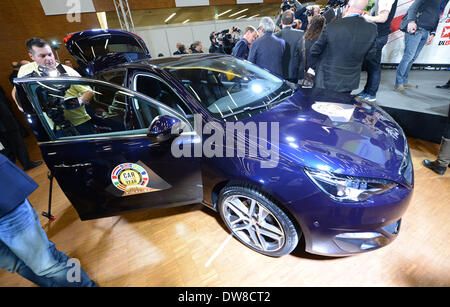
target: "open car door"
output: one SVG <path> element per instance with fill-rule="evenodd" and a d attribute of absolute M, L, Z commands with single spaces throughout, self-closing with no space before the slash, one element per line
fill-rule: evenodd
<path fill-rule="evenodd" d="M 118 85 L 103 81 L 76 77 L 40 78 L 15 79 L 15 83 L 21 102 L 26 94 L 31 104 L 25 107 L 26 115 L 38 139 L 43 158 L 67 197 L 75 208 L 82 220 L 111 216 L 142 209 L 167 207 L 202 202 L 203 196 L 199 158 L 191 157 L 175 158 L 171 153 L 171 140 L 160 142 L 152 142 L 147 136 L 148 125 L 160 114 L 169 115 L 190 126 L 188 120 L 180 113 L 146 96 Z M 93 97 L 89 103 L 81 106 L 75 103 L 73 96 L 76 91 L 92 91 Z"/>

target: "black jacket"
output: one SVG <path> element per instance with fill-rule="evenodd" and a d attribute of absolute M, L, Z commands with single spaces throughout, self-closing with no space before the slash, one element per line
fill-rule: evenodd
<path fill-rule="evenodd" d="M 212 43 L 209 49 L 209 53 L 225 53 L 224 50 L 223 46 L 219 44 L 216 44 Z"/>
<path fill-rule="evenodd" d="M 303 38 L 297 42 L 294 55 L 294 66 L 298 68 L 298 72 L 297 76 L 299 80 L 304 78 L 305 65 L 307 71 L 309 67 L 315 70 L 316 68 L 317 57 L 312 57 L 310 53 L 311 48 L 318 39 L 318 37 L 314 38 L 316 39 L 310 40 L 305 40 L 305 49 L 306 63 L 303 57 Z"/>
<path fill-rule="evenodd" d="M 4 133 L 5 132 L 14 131 L 19 130 L 19 125 L 15 117 L 14 117 L 11 105 L 12 105 L 8 98 L 5 95 L 2 89 L 0 91 L 0 132 Z"/>
<path fill-rule="evenodd" d="M 362 16 L 352 16 L 339 19 L 327 25 L 316 43 L 311 48 L 311 55 L 319 58 L 319 62 L 316 70 L 315 87 L 333 90 L 339 92 L 349 92 L 359 87 L 361 69 L 364 59 L 371 61 L 375 58 L 376 52 L 376 46 L 377 28 L 375 24 L 367 21 Z"/>
<path fill-rule="evenodd" d="M 283 55 L 282 63 L 283 71 L 283 78 L 291 80 L 298 78 L 298 65 L 295 65 L 294 60 L 294 56 L 296 48 L 298 41 L 302 40 L 304 32 L 299 30 L 293 29 L 290 27 L 285 27 L 280 31 L 274 35 L 282 39 L 285 41 L 285 49 Z"/>

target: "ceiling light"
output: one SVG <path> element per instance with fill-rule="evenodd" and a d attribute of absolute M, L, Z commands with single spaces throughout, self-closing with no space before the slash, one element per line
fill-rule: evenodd
<path fill-rule="evenodd" d="M 255 14 L 257 15 L 254 15 L 250 17 L 249 18 L 249 19 L 259 16 L 259 14 Z"/>
<path fill-rule="evenodd" d="M 176 13 L 172 13 L 164 22 L 167 22 L 171 19 L 176 15 Z"/>
<path fill-rule="evenodd" d="M 188 19 L 184 21 L 183 24 L 184 24 L 190 21 L 190 19 Z"/>
<path fill-rule="evenodd" d="M 245 9 L 244 9 L 235 13 L 234 12 L 231 16 L 230 14 L 229 17 L 232 17 L 239 14 L 248 10 L 248 8 L 247 8 Z"/>
<path fill-rule="evenodd" d="M 237 18 L 235 19 L 240 19 L 246 17 L 248 15 L 243 15 Z"/>
<path fill-rule="evenodd" d="M 228 10 L 223 12 L 217 15 L 217 17 L 219 17 L 233 10 L 230 9 Z"/>

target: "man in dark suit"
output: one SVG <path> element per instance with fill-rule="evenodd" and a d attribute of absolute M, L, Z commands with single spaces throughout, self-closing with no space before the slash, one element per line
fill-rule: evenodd
<path fill-rule="evenodd" d="M 259 27 L 263 30 L 264 34 L 259 38 L 251 45 L 248 60 L 249 61 L 263 68 L 264 68 L 281 77 L 283 74 L 282 63 L 282 59 L 285 48 L 285 42 L 272 34 L 275 29 L 275 24 L 270 17 L 262 17 Z"/>
<path fill-rule="evenodd" d="M 4 153 L 14 164 L 17 158 L 18 159 L 26 171 L 30 170 L 42 164 L 42 161 L 32 161 L 29 156 L 28 151 L 20 131 L 20 127 L 18 122 L 14 116 L 11 107 L 12 104 L 6 96 L 2 88 L 0 86 L 0 141 L 5 148 Z"/>
<path fill-rule="evenodd" d="M 283 74 L 283 78 L 295 83 L 297 83 L 298 79 L 298 63 L 294 63 L 294 59 L 295 49 L 298 43 L 303 37 L 304 32 L 300 30 L 293 29 L 292 25 L 294 22 L 294 13 L 290 10 L 286 10 L 288 11 L 283 12 L 281 20 L 282 27 L 281 31 L 275 34 L 275 36 L 284 40 L 285 42 L 285 50 L 283 56 L 282 62 Z"/>
<path fill-rule="evenodd" d="M 249 46 L 256 40 L 258 36 L 257 31 L 253 26 L 249 26 L 247 27 L 246 27 L 244 36 L 237 42 L 232 51 L 232 55 L 238 58 L 242 59 L 247 60 L 249 52 Z"/>
<path fill-rule="evenodd" d="M 367 5 L 368 0 L 350 0 L 343 18 L 337 20 L 327 25 L 318 40 L 311 48 L 310 55 L 318 57 L 320 62 L 316 72 L 315 87 L 330 90 L 349 93 L 353 90 L 359 87 L 360 76 L 363 60 L 370 61 L 374 59 L 376 54 L 376 46 L 377 28 L 375 24 L 364 19 L 361 15 Z"/>

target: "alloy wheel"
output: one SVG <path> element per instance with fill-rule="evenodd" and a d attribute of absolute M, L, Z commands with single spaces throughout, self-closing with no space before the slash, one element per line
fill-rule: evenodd
<path fill-rule="evenodd" d="M 223 199 L 223 217 L 229 228 L 239 239 L 258 251 L 265 253 L 269 253 L 278 251 L 284 246 L 285 240 L 285 234 L 283 228 L 277 218 L 264 206 L 256 200 L 247 196 L 239 195 L 233 195 Z"/>

